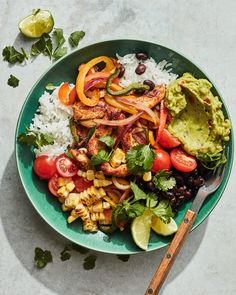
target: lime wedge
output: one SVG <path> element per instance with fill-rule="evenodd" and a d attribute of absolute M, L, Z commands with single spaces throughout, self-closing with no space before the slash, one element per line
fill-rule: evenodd
<path fill-rule="evenodd" d="M 177 231 L 178 227 L 174 219 L 172 218 L 171 218 L 169 223 L 164 223 L 159 217 L 155 216 L 153 216 L 151 226 L 152 230 L 154 230 L 157 234 L 165 236 L 167 236 L 171 235 Z"/>
<path fill-rule="evenodd" d="M 144 250 L 147 250 L 150 234 L 152 218 L 152 214 L 150 210 L 146 210 L 143 215 L 140 216 L 135 218 L 132 222 L 131 227 L 131 231 L 133 239 L 137 246 Z"/>
<path fill-rule="evenodd" d="M 50 33 L 53 28 L 54 24 L 54 20 L 51 14 L 48 10 L 45 10 L 37 9 L 30 15 L 26 17 L 21 21 L 20 22 L 18 26 L 21 33 L 25 36 L 31 38 L 36 38 L 40 37 L 45 33 Z"/>

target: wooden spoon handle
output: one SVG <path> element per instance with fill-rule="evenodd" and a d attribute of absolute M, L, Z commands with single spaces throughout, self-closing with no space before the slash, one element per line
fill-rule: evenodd
<path fill-rule="evenodd" d="M 188 210 L 185 215 L 178 229 L 162 260 L 153 277 L 149 285 L 145 294 L 146 295 L 154 294 L 158 294 L 158 293 L 168 274 L 186 238 L 195 220 L 197 214 L 194 212 L 190 210 Z"/>

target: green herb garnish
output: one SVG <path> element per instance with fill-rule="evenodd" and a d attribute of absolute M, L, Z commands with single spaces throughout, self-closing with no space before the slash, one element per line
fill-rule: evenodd
<path fill-rule="evenodd" d="M 84 259 L 84 261 L 83 266 L 85 270 L 89 270 L 94 268 L 95 267 L 95 263 L 97 258 L 96 255 L 90 255 L 88 256 Z"/>
<path fill-rule="evenodd" d="M 100 150 L 98 154 L 97 155 L 93 155 L 90 161 L 90 165 L 100 165 L 100 164 L 108 162 L 110 158 L 111 154 L 110 152 L 110 155 L 107 151 L 103 150 Z"/>
<path fill-rule="evenodd" d="M 25 144 L 34 146 L 35 148 L 39 148 L 46 145 L 50 145 L 54 143 L 54 139 L 52 135 L 46 133 L 42 133 L 35 131 L 33 131 L 26 127 L 26 133 L 22 133 L 17 137 L 18 142 L 25 143 Z"/>
<path fill-rule="evenodd" d="M 170 222 L 170 218 L 175 216 L 174 215 L 172 209 L 168 200 L 161 200 L 157 206 L 153 208 L 151 208 L 152 212 L 161 219 L 164 223 L 168 223 Z"/>
<path fill-rule="evenodd" d="M 6 46 L 3 50 L 2 52 L 3 60 L 9 62 L 11 64 L 15 64 L 17 62 L 21 63 L 26 59 L 28 59 L 28 57 L 24 49 L 22 47 L 21 49 L 22 53 L 18 51 L 12 46 Z"/>
<path fill-rule="evenodd" d="M 48 263 L 53 261 L 52 255 L 50 251 L 46 250 L 44 252 L 41 248 L 37 247 L 35 249 L 35 253 L 34 260 L 36 264 L 37 268 L 44 268 L 47 264 Z"/>
<path fill-rule="evenodd" d="M 142 173 L 150 171 L 152 167 L 153 162 L 155 158 L 155 154 L 153 150 L 151 149 L 149 145 L 139 144 L 128 151 L 126 157 L 128 169 L 131 174 L 142 174 Z"/>
<path fill-rule="evenodd" d="M 10 75 L 10 76 L 7 83 L 8 83 L 8 85 L 13 87 L 14 88 L 18 86 L 19 84 L 19 79 L 13 75 Z"/>
<path fill-rule="evenodd" d="M 47 56 L 49 56 L 51 60 L 53 47 L 51 37 L 46 33 L 44 33 L 37 42 L 34 43 L 31 48 L 31 55 L 33 56 L 37 56 L 42 53 Z"/>
<path fill-rule="evenodd" d="M 131 255 L 117 255 L 118 259 L 124 262 L 127 262 L 129 260 L 130 256 Z"/>
<path fill-rule="evenodd" d="M 78 46 L 79 43 L 81 39 L 85 36 L 85 32 L 83 31 L 74 31 L 76 32 L 72 32 L 69 37 L 68 40 L 71 46 L 71 47 L 75 47 Z"/>
<path fill-rule="evenodd" d="M 85 254 L 89 252 L 89 249 L 83 247 L 73 243 L 71 244 L 69 244 L 65 245 L 65 246 L 62 252 L 61 253 L 61 260 L 64 261 L 69 260 L 71 258 L 71 254 L 70 251 L 74 251 L 73 250 L 77 252 L 80 252 L 81 254 Z"/>
<path fill-rule="evenodd" d="M 53 39 L 54 37 L 56 47 L 52 55 L 55 60 L 57 60 L 66 54 L 67 54 L 67 48 L 61 46 L 65 43 L 65 39 L 63 34 L 63 30 L 60 28 L 55 28 L 53 32 Z"/>
<path fill-rule="evenodd" d="M 45 87 L 46 90 L 51 91 L 55 90 L 56 88 L 57 87 L 52 84 L 54 83 L 48 83 Z"/>
<path fill-rule="evenodd" d="M 100 141 L 106 144 L 107 146 L 112 148 L 114 146 L 115 142 L 114 138 L 111 138 L 113 137 L 106 135 L 108 136 L 104 136 L 100 138 L 99 137 L 99 141 Z"/>
<path fill-rule="evenodd" d="M 227 158 L 223 153 L 219 152 L 217 153 L 212 154 L 206 153 L 199 153 L 197 156 L 197 158 L 206 169 L 213 170 L 222 165 L 226 163 L 227 162 Z"/>
<path fill-rule="evenodd" d="M 160 190 L 165 192 L 169 190 L 170 189 L 174 188 L 176 184 L 176 181 L 174 177 L 171 177 L 172 172 L 168 172 L 164 170 L 159 170 L 153 178 L 152 180 L 156 188 Z"/>

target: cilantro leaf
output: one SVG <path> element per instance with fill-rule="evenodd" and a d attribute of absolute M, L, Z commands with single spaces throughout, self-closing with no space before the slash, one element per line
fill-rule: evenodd
<path fill-rule="evenodd" d="M 108 136 L 104 136 L 100 138 L 99 137 L 99 141 L 100 141 L 106 144 L 107 146 L 112 148 L 114 146 L 115 142 L 114 138 L 111 138 L 113 137 L 106 135 Z"/>
<path fill-rule="evenodd" d="M 159 170 L 153 178 L 152 180 L 156 188 L 164 192 L 169 190 L 170 189 L 174 188 L 175 184 L 176 186 L 176 181 L 174 177 L 170 177 L 170 176 L 172 173 L 173 172 L 168 172 L 164 170 Z"/>
<path fill-rule="evenodd" d="M 59 47 L 59 48 L 55 50 L 53 54 L 53 58 L 56 60 L 60 59 L 62 57 L 67 54 L 67 48 L 65 47 Z"/>
<path fill-rule="evenodd" d="M 65 261 L 70 259 L 71 258 L 71 254 L 69 252 L 63 251 L 62 251 L 60 255 L 62 256 L 60 257 L 62 261 Z"/>
<path fill-rule="evenodd" d="M 6 46 L 3 50 L 2 52 L 3 60 L 9 62 L 11 64 L 15 64 L 17 62 L 21 63 L 25 60 L 23 59 L 28 59 L 28 57 L 26 53 L 23 48 L 21 48 L 22 52 L 22 53 L 18 51 L 12 46 Z"/>
<path fill-rule="evenodd" d="M 71 46 L 71 47 L 75 47 L 78 46 L 79 43 L 81 39 L 85 36 L 85 32 L 83 31 L 74 31 L 76 32 L 72 32 L 69 37 L 68 40 Z"/>
<path fill-rule="evenodd" d="M 14 88 L 18 86 L 19 84 L 19 79 L 14 76 L 15 75 L 10 75 L 9 79 L 8 80 L 8 85 L 13 87 Z"/>
<path fill-rule="evenodd" d="M 18 142 L 20 142 L 24 143 L 28 145 L 32 145 L 36 148 L 39 148 L 45 145 L 50 145 L 54 143 L 54 137 L 49 134 L 32 131 L 30 129 L 26 128 L 27 133 L 22 133 L 17 137 Z"/>
<path fill-rule="evenodd" d="M 144 212 L 146 208 L 143 204 L 137 202 L 133 204 L 130 204 L 126 209 L 126 214 L 127 214 L 129 218 L 133 218 L 143 215 Z"/>
<path fill-rule="evenodd" d="M 63 47 L 61 46 L 65 43 L 65 39 L 63 34 L 63 30 L 60 28 L 56 28 L 53 33 L 53 37 L 55 41 L 56 48 L 53 53 L 53 55 L 52 55 L 55 60 L 57 60 L 66 54 L 67 54 L 67 47 Z"/>
<path fill-rule="evenodd" d="M 157 206 L 151 209 L 154 214 L 160 218 L 161 218 L 164 223 L 168 223 L 170 222 L 170 218 L 174 216 L 172 209 L 168 200 L 161 200 Z"/>
<path fill-rule="evenodd" d="M 48 263 L 53 261 L 53 260 L 51 252 L 47 250 L 43 251 L 41 248 L 37 247 L 35 249 L 35 253 L 34 260 L 36 264 L 37 268 L 44 268 L 47 264 Z"/>
<path fill-rule="evenodd" d="M 133 190 L 134 195 L 134 199 L 136 200 L 147 199 L 147 195 L 144 191 L 140 189 L 136 183 L 132 182 L 131 181 L 130 185 L 132 192 Z"/>
<path fill-rule="evenodd" d="M 52 49 L 53 49 L 51 37 L 46 33 L 44 33 L 37 42 L 34 43 L 31 48 L 31 55 L 33 56 L 37 56 L 42 53 L 47 56 L 51 59 L 52 55 Z"/>
<path fill-rule="evenodd" d="M 139 174 L 150 171 L 152 167 L 153 162 L 155 158 L 155 154 L 153 150 L 151 149 L 149 145 L 139 144 L 128 151 L 126 157 L 128 169 L 131 174 Z"/>
<path fill-rule="evenodd" d="M 93 155 L 90 161 L 90 164 L 93 165 L 98 165 L 109 161 L 110 157 L 110 154 L 106 151 L 104 150 L 100 150 L 98 154 L 97 155 Z"/>
<path fill-rule="evenodd" d="M 96 255 L 90 255 L 88 256 L 84 259 L 84 261 L 83 266 L 85 270 L 89 270 L 94 268 L 95 267 L 95 263 L 97 258 Z"/>

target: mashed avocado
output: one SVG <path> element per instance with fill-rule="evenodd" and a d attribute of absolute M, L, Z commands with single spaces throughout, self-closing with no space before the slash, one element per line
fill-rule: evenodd
<path fill-rule="evenodd" d="M 170 84 L 167 90 L 165 99 L 167 107 L 174 118 L 168 126 L 168 130 L 181 141 L 185 150 L 189 153 L 196 156 L 199 154 L 206 153 L 213 154 L 222 151 L 223 147 L 223 141 L 229 141 L 230 125 L 230 121 L 224 118 L 222 110 L 222 104 L 217 97 L 214 97 L 210 90 L 213 85 L 205 79 L 196 79 L 190 73 L 185 73 L 184 75 Z"/>

